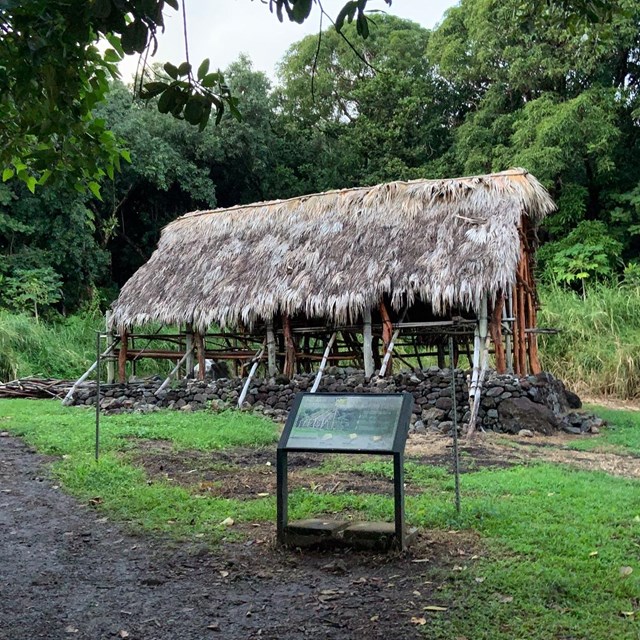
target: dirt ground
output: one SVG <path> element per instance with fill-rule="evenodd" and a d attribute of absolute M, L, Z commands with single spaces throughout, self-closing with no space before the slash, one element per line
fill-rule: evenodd
<path fill-rule="evenodd" d="M 224 544 L 212 550 L 203 545 L 182 544 L 148 535 L 132 536 L 87 506 L 64 494 L 47 473 L 49 459 L 35 453 L 16 437 L 0 437 L 0 640 L 128 638 L 132 640 L 207 639 L 288 639 L 423 638 L 420 622 L 432 615 L 447 616 L 447 611 L 425 612 L 425 607 L 444 605 L 439 599 L 439 568 L 452 570 L 456 565 L 470 565 L 482 555 L 481 544 L 471 533 L 422 531 L 415 545 L 405 554 L 376 555 L 343 551 L 283 551 L 274 544 L 274 525 L 245 526 L 246 542 Z M 189 486 L 192 491 L 244 499 L 275 492 L 275 451 L 271 449 L 241 449 L 219 452 L 173 451 L 170 443 L 159 441 L 132 441 L 127 456 L 144 466 L 149 476 Z M 470 473 L 486 467 L 503 467 L 542 459 L 629 477 L 640 477 L 640 459 L 609 453 L 571 451 L 567 446 L 576 436 L 516 438 L 487 433 L 460 445 L 461 472 Z M 302 453 L 291 457 L 290 486 L 322 491 L 391 493 L 391 480 L 379 475 L 321 469 L 322 457 Z M 451 468 L 451 440 L 427 435 L 410 437 L 406 451 L 406 459 Z M 406 491 L 410 494 L 419 490 L 408 482 Z"/>
<path fill-rule="evenodd" d="M 440 604 L 433 568 L 471 562 L 481 554 L 477 540 L 470 534 L 423 532 L 410 553 L 378 556 L 366 553 L 280 551 L 273 543 L 273 527 L 255 531 L 265 543 L 248 542 L 223 545 L 212 552 L 203 547 L 174 543 L 148 536 L 132 536 L 63 493 L 46 474 L 47 459 L 29 450 L 18 438 L 1 437 L 0 446 L 0 640 L 63 639 L 102 639 L 161 640 L 218 638 L 245 640 L 256 638 L 279 639 L 420 638 L 420 625 L 411 620 L 445 613 L 425 614 L 424 606 Z"/>

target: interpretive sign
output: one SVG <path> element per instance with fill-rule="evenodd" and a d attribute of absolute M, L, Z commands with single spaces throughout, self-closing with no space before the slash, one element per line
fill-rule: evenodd
<path fill-rule="evenodd" d="M 278 539 L 285 543 L 285 530 L 287 526 L 287 452 L 357 453 L 361 454 L 394 455 L 394 487 L 396 538 L 401 547 L 404 543 L 404 515 L 403 456 L 414 400 L 412 394 L 406 392 L 401 394 L 346 394 L 332 393 L 322 394 L 300 393 L 296 397 L 278 445 L 277 465 L 278 487 Z"/>

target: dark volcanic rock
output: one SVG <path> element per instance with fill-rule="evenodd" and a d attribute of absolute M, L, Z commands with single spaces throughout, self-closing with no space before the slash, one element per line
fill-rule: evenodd
<path fill-rule="evenodd" d="M 532 431 L 549 435 L 557 431 L 559 425 L 559 421 L 553 411 L 544 405 L 535 403 L 527 398 L 521 397 L 519 398 L 510 398 L 502 402 L 499 406 L 498 413 L 501 426 L 504 431 L 516 434 L 522 429 L 527 429 Z"/>

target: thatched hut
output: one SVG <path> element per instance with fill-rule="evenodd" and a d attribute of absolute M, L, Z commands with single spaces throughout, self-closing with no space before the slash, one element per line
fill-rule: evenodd
<path fill-rule="evenodd" d="M 335 335 L 328 359 L 358 361 L 370 375 L 379 366 L 395 335 L 403 344 L 394 357 L 443 356 L 442 335 L 457 333 L 456 345 L 474 353 L 476 370 L 491 336 L 498 370 L 511 368 L 520 373 L 539 370 L 536 345 L 536 293 L 532 272 L 538 224 L 555 207 L 549 195 L 534 177 L 521 168 L 494 174 L 452 179 L 396 182 L 186 214 L 165 227 L 154 255 L 128 280 L 114 304 L 109 324 L 121 334 L 120 362 L 136 356 L 126 341 L 133 328 L 153 322 L 185 327 L 187 344 L 191 335 L 202 364 L 205 357 L 250 362 L 262 343 L 271 374 L 279 369 L 289 375 L 320 359 L 330 335 Z"/>

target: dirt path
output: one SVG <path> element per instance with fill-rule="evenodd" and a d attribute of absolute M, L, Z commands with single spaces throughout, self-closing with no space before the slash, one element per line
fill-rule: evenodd
<path fill-rule="evenodd" d="M 388 556 L 348 553 L 334 554 L 281 552 L 270 543 L 259 544 L 251 540 L 243 544 L 223 546 L 215 550 L 176 544 L 146 536 L 133 537 L 60 491 L 47 475 L 45 458 L 30 451 L 18 438 L 1 437 L 0 446 L 0 640 L 75 639 L 180 640 L 218 638 L 245 640 L 256 638 L 281 639 L 420 638 L 422 634 L 410 618 L 424 616 L 424 606 L 439 604 L 433 567 L 471 562 L 478 545 L 471 536 L 459 534 L 424 534 L 408 556 Z M 261 530 L 260 537 L 273 537 L 273 531 Z"/>

